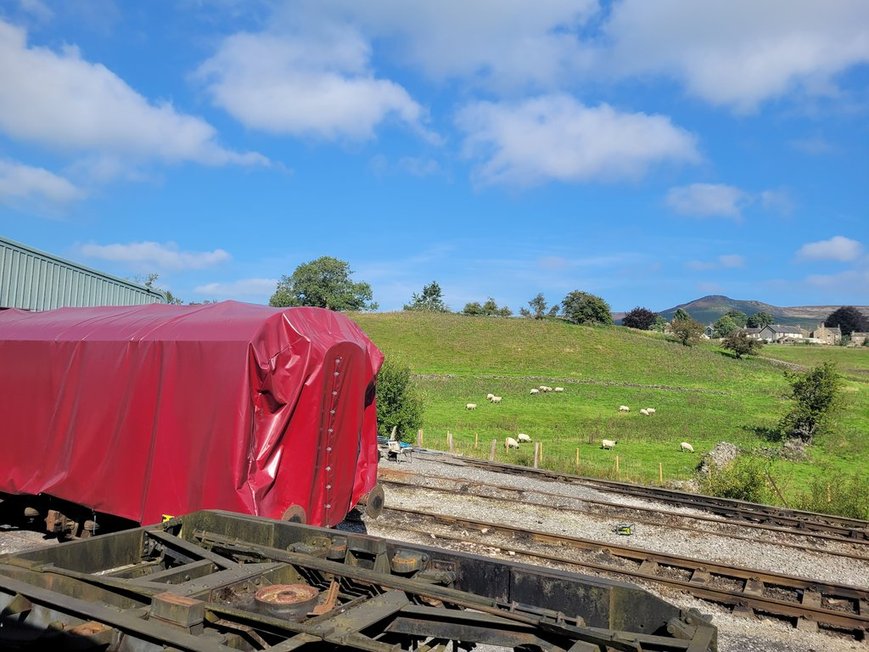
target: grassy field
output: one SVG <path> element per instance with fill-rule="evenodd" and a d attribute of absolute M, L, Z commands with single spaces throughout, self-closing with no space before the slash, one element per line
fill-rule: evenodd
<path fill-rule="evenodd" d="M 869 348 L 816 347 L 775 345 L 764 348 L 762 357 L 736 360 L 712 343 L 686 348 L 659 335 L 615 327 L 584 327 L 560 322 L 407 313 L 355 314 L 354 318 L 389 357 L 411 366 L 424 400 L 424 446 L 445 449 L 449 431 L 460 453 L 488 457 L 491 440 L 497 440 L 496 459 L 518 463 L 531 463 L 531 447 L 505 452 L 503 438 L 524 432 L 543 444 L 544 467 L 646 483 L 690 479 L 701 455 L 721 441 L 732 442 L 761 464 L 790 505 L 802 504 L 805 494 L 836 478 L 836 485 L 869 480 Z M 769 457 L 777 445 L 758 436 L 758 428 L 773 427 L 787 410 L 785 369 L 813 365 L 827 360 L 835 362 L 845 378 L 844 406 L 832 433 L 819 439 L 806 462 L 793 462 Z M 562 386 L 565 392 L 530 395 L 530 389 L 539 385 Z M 615 451 L 601 450 L 601 438 L 618 440 Z M 484 397 L 490 392 L 504 397 L 500 405 L 488 403 Z M 697 453 L 681 453 L 679 443 L 689 441 Z M 655 407 L 656 414 L 648 418 L 639 413 L 640 407 Z M 631 406 L 630 413 L 618 413 L 620 404 Z M 477 410 L 465 410 L 468 402 L 478 404 Z M 779 500 L 771 491 L 769 500 Z"/>

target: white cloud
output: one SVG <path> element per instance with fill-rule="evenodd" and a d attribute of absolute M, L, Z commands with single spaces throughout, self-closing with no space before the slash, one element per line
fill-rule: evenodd
<path fill-rule="evenodd" d="M 853 66 L 869 62 L 869 4 L 863 0 L 837 0 L 831 3 L 812 0 L 730 0 L 726 3 L 715 0 L 625 0 L 613 5 L 611 16 L 604 29 L 609 44 L 601 53 L 601 64 L 606 67 L 609 60 L 621 75 L 638 75 L 650 72 L 668 74 L 682 81 L 690 93 L 716 105 L 728 105 L 742 112 L 754 110 L 761 103 L 799 89 L 814 94 L 829 92 L 838 74 Z"/>
<path fill-rule="evenodd" d="M 552 89 L 589 57 L 578 36 L 598 7 L 597 0 L 551 0 L 531 4 L 524 0 L 438 0 L 434 2 L 408 2 L 404 0 L 332 0 L 328 3 L 313 1 L 291 3 L 279 19 L 297 28 L 302 20 L 312 22 L 312 16 L 336 24 L 352 23 L 361 29 L 369 40 L 377 40 L 397 61 L 421 70 L 433 79 L 472 79 L 491 88 L 508 88 L 524 85 Z"/>
<path fill-rule="evenodd" d="M 54 150 L 122 158 L 137 161 L 154 159 L 170 162 L 192 161 L 210 165 L 264 163 L 265 159 L 259 154 L 234 152 L 219 146 L 215 129 L 202 119 L 178 112 L 168 103 L 153 104 L 135 91 L 105 66 L 85 61 L 75 47 L 69 46 L 58 53 L 42 47 L 29 47 L 23 30 L 0 20 L 0 125 L 0 130 L 15 139 L 35 143 Z"/>
<path fill-rule="evenodd" d="M 159 270 L 170 270 L 174 271 L 207 268 L 230 260 L 230 254 L 221 248 L 208 252 L 181 251 L 175 242 L 161 243 L 145 241 L 135 243 L 102 245 L 92 244 L 81 245 L 80 250 L 83 255 L 92 258 L 125 263 L 134 268 L 150 271 Z"/>
<path fill-rule="evenodd" d="M 252 278 L 248 279 L 242 279 L 230 282 L 214 282 L 198 286 L 193 289 L 195 293 L 208 296 L 221 298 L 228 297 L 236 297 L 267 296 L 273 294 L 278 283 L 278 279 L 260 278 Z"/>
<path fill-rule="evenodd" d="M 737 254 L 727 254 L 718 256 L 714 261 L 691 261 L 685 264 L 690 269 L 701 271 L 705 271 L 719 269 L 731 269 L 744 267 L 745 263 L 745 258 Z"/>
<path fill-rule="evenodd" d="M 840 293 L 851 296 L 869 296 L 869 268 L 865 269 L 849 270 L 837 274 L 823 275 L 811 275 L 806 278 L 806 282 L 810 285 L 830 291 L 834 291 Z"/>
<path fill-rule="evenodd" d="M 696 217 L 725 217 L 737 219 L 741 218 L 741 209 L 749 199 L 748 195 L 738 188 L 722 184 L 695 183 L 685 186 L 671 188 L 667 193 L 665 201 L 670 208 L 679 214 Z"/>
<path fill-rule="evenodd" d="M 326 26 L 305 34 L 237 33 L 225 39 L 214 56 L 200 66 L 198 76 L 204 80 L 214 102 L 246 126 L 272 133 L 333 139 L 342 137 L 359 140 L 371 139 L 377 125 L 391 116 L 419 129 L 425 112 L 400 85 L 389 80 L 376 78 L 370 68 L 370 45 L 351 27 Z"/>
<path fill-rule="evenodd" d="M 843 236 L 835 236 L 828 240 L 807 243 L 800 248 L 796 255 L 798 260 L 829 260 L 843 262 L 853 261 L 859 258 L 863 250 L 861 243 Z"/>
<path fill-rule="evenodd" d="M 511 184 L 529 186 L 552 180 L 579 182 L 641 177 L 653 165 L 668 162 L 696 162 L 699 158 L 694 135 L 674 126 L 666 116 L 620 112 L 606 104 L 588 107 L 565 95 L 549 95 L 514 103 L 475 102 L 461 110 L 455 122 L 465 134 L 464 151 L 470 157 L 481 160 L 475 171 L 476 180 L 484 184 Z"/>
<path fill-rule="evenodd" d="M 85 198 L 86 193 L 65 178 L 57 175 L 43 168 L 29 166 L 15 162 L 0 159 L 0 204 L 16 204 L 23 200 L 45 201 L 51 204 L 64 204 Z"/>

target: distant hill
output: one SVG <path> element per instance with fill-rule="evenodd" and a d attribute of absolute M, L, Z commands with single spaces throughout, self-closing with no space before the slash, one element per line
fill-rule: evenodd
<path fill-rule="evenodd" d="M 770 313 L 774 318 L 774 323 L 800 326 L 807 329 L 812 329 L 826 319 L 828 315 L 840 307 L 839 305 L 780 307 L 758 301 L 732 299 L 722 295 L 709 295 L 690 302 L 678 305 L 659 312 L 665 319 L 670 320 L 676 311 L 681 308 L 686 311 L 696 320 L 705 324 L 714 322 L 730 310 L 734 309 L 749 315 L 762 311 Z M 855 306 L 865 314 L 869 315 L 869 306 Z"/>

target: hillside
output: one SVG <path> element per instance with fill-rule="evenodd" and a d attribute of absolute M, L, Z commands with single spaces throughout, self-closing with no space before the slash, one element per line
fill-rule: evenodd
<path fill-rule="evenodd" d="M 678 309 L 684 309 L 696 320 L 705 324 L 714 322 L 730 310 L 737 310 L 749 315 L 762 311 L 772 314 L 774 318 L 774 323 L 793 325 L 797 325 L 810 330 L 825 320 L 827 316 L 841 306 L 837 305 L 823 306 L 807 306 L 781 307 L 752 300 L 739 300 L 720 295 L 708 295 L 690 302 L 678 305 L 660 312 L 665 319 L 670 320 Z M 857 306 L 863 312 L 869 316 L 869 306 Z"/>
<path fill-rule="evenodd" d="M 448 430 L 463 454 L 486 456 L 490 443 L 523 431 L 544 444 L 547 467 L 590 475 L 614 477 L 614 458 L 619 455 L 619 478 L 644 482 L 683 480 L 692 477 L 700 456 L 721 441 L 733 442 L 776 477 L 779 488 L 797 504 L 815 481 L 845 487 L 855 470 L 869 463 L 869 352 L 867 348 L 767 346 L 762 357 L 736 360 L 711 343 L 689 348 L 667 340 L 663 335 L 616 327 L 584 327 L 560 321 L 472 317 L 450 314 L 401 312 L 351 315 L 388 356 L 411 367 L 424 401 L 424 446 L 446 449 Z M 776 424 L 787 409 L 785 369 L 798 365 L 812 365 L 827 359 L 836 360 L 845 377 L 845 406 L 834 433 L 818 441 L 807 463 L 767 458 L 771 445 L 760 433 Z M 508 453 L 499 446 L 496 459 L 529 464 L 530 448 Z M 530 395 L 530 389 L 542 385 L 565 387 L 563 394 Z M 616 453 L 599 449 L 601 437 L 619 441 Z M 682 454 L 680 441 L 691 441 L 698 454 Z M 504 396 L 502 404 L 492 405 L 484 399 L 489 392 Z M 641 416 L 638 408 L 654 406 L 657 411 L 653 418 Z M 618 413 L 621 404 L 631 406 L 631 413 Z M 475 411 L 465 410 L 466 402 L 479 404 Z M 780 350 L 789 364 L 773 359 Z"/>

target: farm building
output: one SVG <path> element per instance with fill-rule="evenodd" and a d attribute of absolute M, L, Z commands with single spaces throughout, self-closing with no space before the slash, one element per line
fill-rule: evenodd
<path fill-rule="evenodd" d="M 63 307 L 81 307 L 135 305 L 167 302 L 165 296 L 160 292 L 142 285 L 97 271 L 40 251 L 0 236 L 0 309 L 15 308 L 30 310 L 45 310 Z"/>

